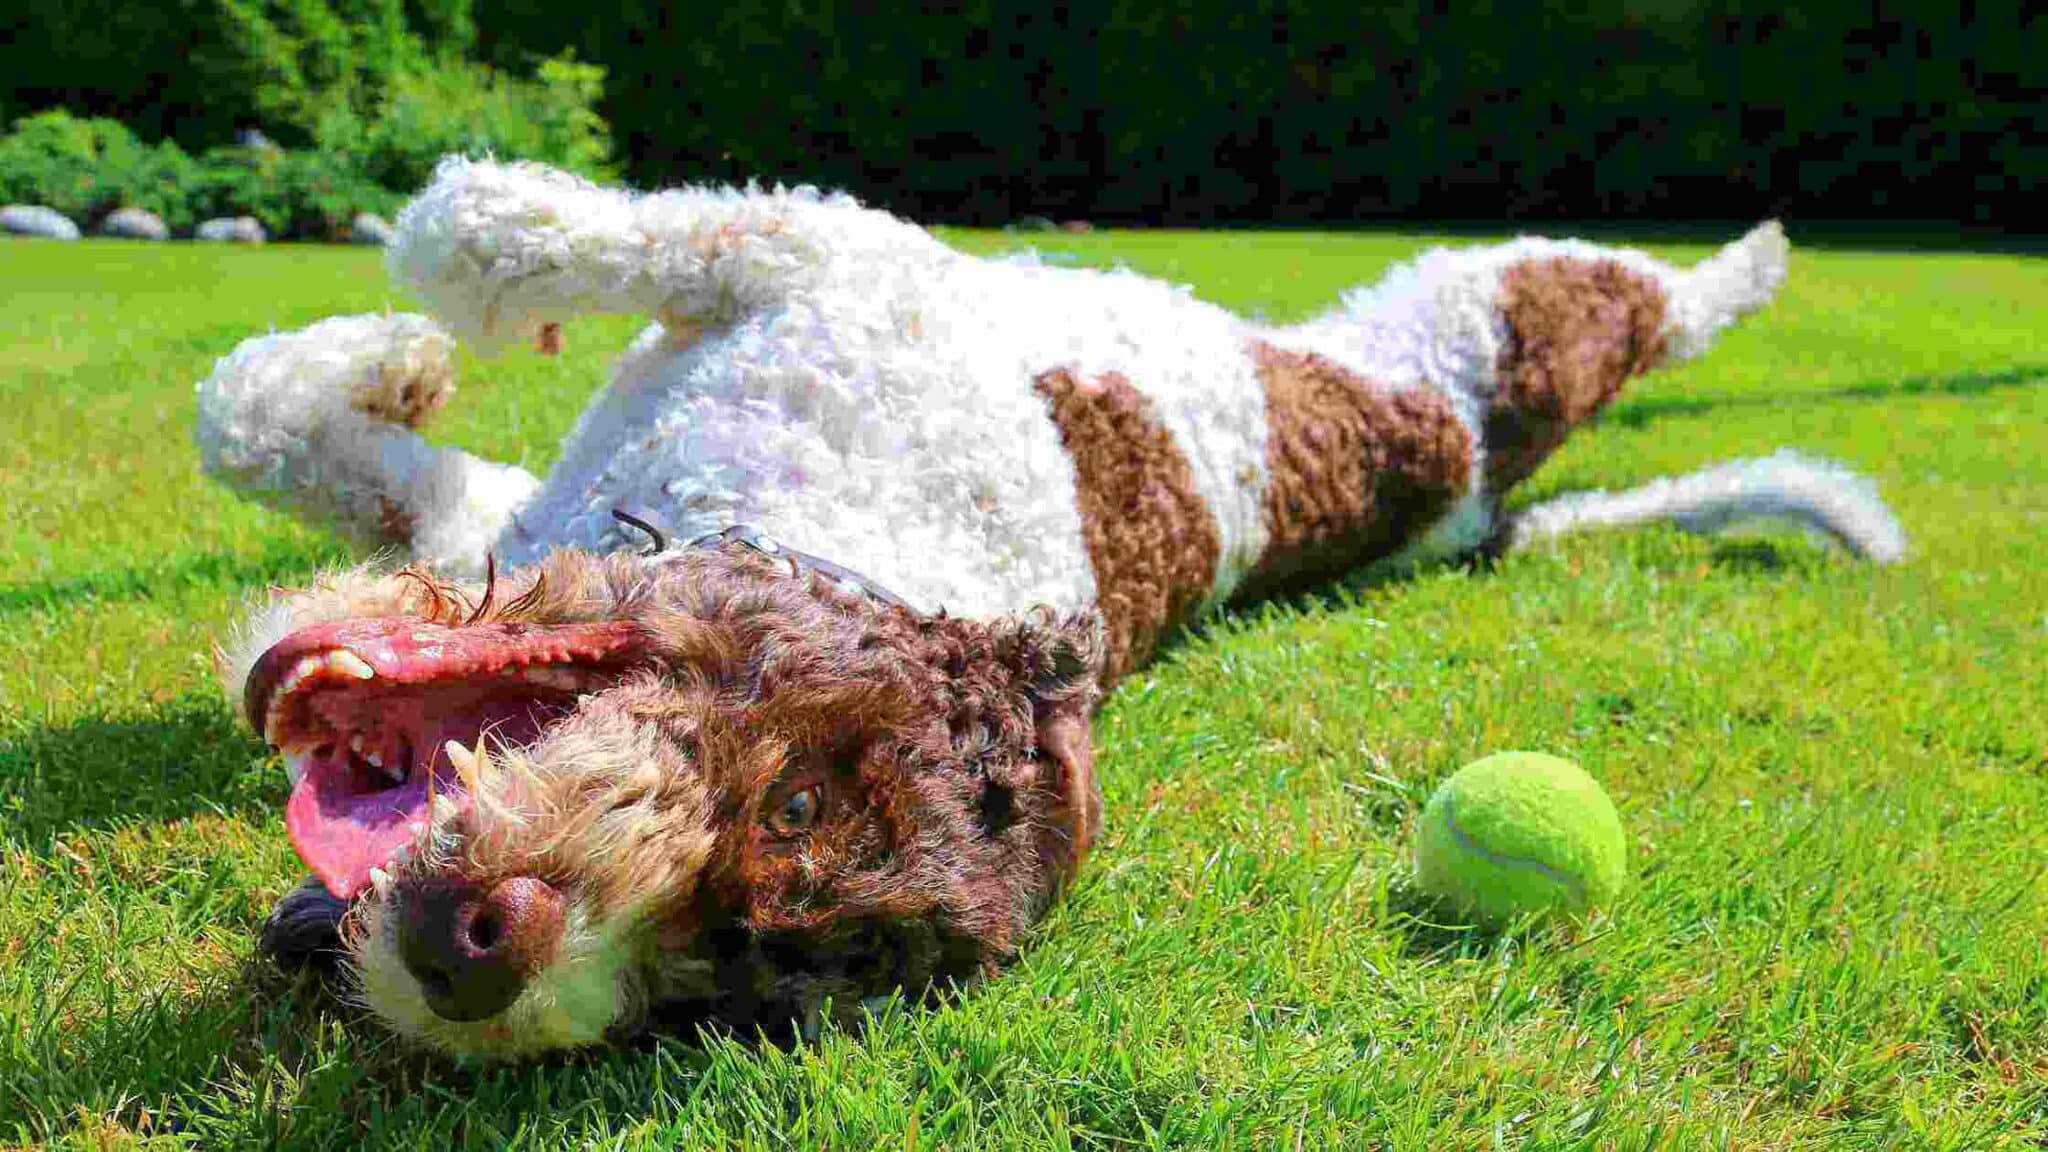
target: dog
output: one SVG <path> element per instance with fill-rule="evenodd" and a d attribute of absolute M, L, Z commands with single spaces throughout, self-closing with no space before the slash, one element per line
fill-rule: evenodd
<path fill-rule="evenodd" d="M 314 878 L 278 905 L 261 944 L 288 964 L 339 951 L 361 1001 L 396 1031 L 447 1052 L 513 1059 L 697 1022 L 802 1036 L 884 994 L 933 995 L 999 969 L 1082 864 L 1104 818 L 1090 750 L 1090 717 L 1104 690 L 1152 655 L 1162 636 L 1218 604 L 1301 589 L 1358 567 L 1513 549 L 1577 529 L 1660 520 L 1703 529 L 1757 514 L 1793 519 L 1878 562 L 1901 555 L 1905 537 L 1869 483 L 1834 465 L 1781 453 L 1618 493 L 1581 493 L 1508 516 L 1502 499 L 1633 377 L 1704 351 L 1719 331 L 1765 304 L 1786 272 L 1787 242 L 1772 222 L 1686 270 L 1631 250 L 1540 239 L 1424 254 L 1301 325 L 1259 325 L 1139 274 L 964 256 L 910 223 L 815 190 L 683 189 L 638 196 L 536 166 L 449 159 L 399 217 L 387 263 L 434 314 L 343 317 L 243 342 L 199 385 L 198 445 L 210 473 L 411 562 L 335 573 L 259 605 L 221 648 L 223 685 L 291 771 L 287 829 Z M 451 396 L 456 339 L 486 352 L 519 340 L 551 351 L 576 316 L 603 311 L 651 316 L 543 478 L 423 440 L 415 431 Z"/>

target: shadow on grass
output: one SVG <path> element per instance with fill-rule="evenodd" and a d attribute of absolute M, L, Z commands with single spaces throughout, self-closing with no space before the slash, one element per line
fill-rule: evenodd
<path fill-rule="evenodd" d="M 2032 256 L 2048 255 L 2048 234 L 2021 235 L 1990 227 L 1974 227 L 1943 221 L 1788 220 L 1785 227 L 1795 250 L 1887 253 L 2019 255 Z M 1594 242 L 1623 245 L 1678 244 L 1718 247 L 1740 237 L 1759 222 L 1757 218 L 1716 221 L 1595 220 L 1582 221 L 1527 218 L 1504 220 L 1403 221 L 1384 225 L 1385 229 L 1407 235 L 1422 234 L 1495 241 L 1507 233 L 1576 237 Z M 1363 230 L 1380 230 L 1379 224 L 1362 224 Z"/>
<path fill-rule="evenodd" d="M 1994 372 L 1973 372 L 1856 383 L 1818 391 L 1711 396 L 1655 395 L 1623 400 L 1598 417 L 1601 421 L 1638 429 L 1662 419 L 1696 417 L 1729 409 L 1767 407 L 1842 400 L 1880 400 L 1929 395 L 1970 396 L 2006 389 L 2048 386 L 2048 364 L 2020 366 Z"/>
<path fill-rule="evenodd" d="M 592 1127 L 624 1127 L 674 1114 L 717 1060 L 748 1059 L 745 1050 L 715 1052 L 679 1039 L 650 1040 L 622 1050 L 599 1050 L 510 1065 L 451 1061 L 400 1040 L 346 1001 L 338 984 L 311 973 L 286 974 L 258 956 L 196 994 L 168 988 L 136 1009 L 99 1015 L 82 1011 L 62 1025 L 34 1029 L 16 1050 L 28 1058 L 0 1078 L 0 1129 L 56 1141 L 93 1124 L 148 1136 L 174 1136 L 206 1146 L 503 1147 L 521 1133 L 575 1132 L 586 1117 Z"/>
<path fill-rule="evenodd" d="M 164 703 L 139 718 L 87 717 L 59 727 L 37 727 L 19 722 L 0 730 L 0 833 L 29 844 L 55 832 L 139 820 L 165 820 L 205 813 L 226 814 L 275 806 L 284 778 L 281 770 L 273 773 L 257 742 L 238 726 L 224 703 L 208 695 L 188 694 Z"/>
<path fill-rule="evenodd" d="M 80 602 L 147 600 L 193 586 L 247 586 L 299 581 L 347 557 L 340 546 L 274 541 L 253 556 L 206 554 L 180 559 L 98 569 L 58 579 L 0 586 L 0 615 L 65 609 Z"/>

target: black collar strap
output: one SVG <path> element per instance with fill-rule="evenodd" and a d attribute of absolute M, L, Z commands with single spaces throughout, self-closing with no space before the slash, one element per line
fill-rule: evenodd
<path fill-rule="evenodd" d="M 808 572 L 825 578 L 843 592 L 863 596 L 880 604 L 917 612 L 908 602 L 871 580 L 845 567 L 819 557 L 788 548 L 750 525 L 737 524 L 723 530 L 704 534 L 682 544 L 678 550 L 738 545 L 788 567 L 791 576 L 800 577 Z M 653 546 L 641 555 L 655 556 L 672 550 L 667 535 L 637 510 L 614 509 L 611 515 L 622 524 L 638 530 L 652 537 Z"/>

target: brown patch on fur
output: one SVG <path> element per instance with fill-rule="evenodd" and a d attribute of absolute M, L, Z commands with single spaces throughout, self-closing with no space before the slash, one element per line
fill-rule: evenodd
<path fill-rule="evenodd" d="M 1591 417 L 1618 394 L 1626 380 L 1654 368 L 1666 351 L 1662 330 L 1668 301 L 1660 284 L 1615 262 L 1559 258 L 1515 264 L 1503 273 L 1499 303 L 1508 323 L 1509 342 L 1497 366 L 1500 389 L 1485 427 L 1488 491 L 1499 496 L 1530 475 L 1564 440 L 1572 427 Z"/>
<path fill-rule="evenodd" d="M 378 514 L 375 541 L 380 545 L 409 547 L 417 527 L 417 517 L 404 505 L 387 497 L 379 496 L 378 501 Z"/>
<path fill-rule="evenodd" d="M 1338 573 L 1389 553 L 1440 514 L 1463 493 L 1470 472 L 1471 438 L 1440 391 L 1425 386 L 1395 391 L 1372 383 L 1327 358 L 1256 342 L 1249 348 L 1266 393 L 1268 477 L 1263 514 L 1270 542 L 1240 595 L 1258 596 Z"/>
<path fill-rule="evenodd" d="M 1192 467 L 1166 427 L 1153 416 L 1148 399 L 1124 377 L 1111 372 L 1088 382 L 1061 368 L 1035 377 L 1033 389 L 1046 399 L 1076 473 L 1076 492 L 1085 543 L 1097 584 L 1097 602 L 1110 635 L 1105 680 L 1114 680 L 1150 657 L 1163 630 L 1182 622 L 1212 591 L 1221 549 L 1219 531 L 1195 484 Z"/>
<path fill-rule="evenodd" d="M 563 325 L 558 322 L 551 322 L 542 325 L 534 335 L 534 348 L 537 353 L 548 356 L 557 356 L 563 351 Z"/>
<path fill-rule="evenodd" d="M 453 390 L 441 382 L 415 375 L 387 385 L 374 375 L 352 388 L 351 407 L 376 420 L 416 429 L 422 426 L 445 405 Z"/>

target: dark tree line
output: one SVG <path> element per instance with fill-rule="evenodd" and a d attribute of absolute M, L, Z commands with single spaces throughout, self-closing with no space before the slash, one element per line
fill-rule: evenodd
<path fill-rule="evenodd" d="M 2021 209 L 2048 178 L 2047 21 L 2021 0 L 1909 4 L 1714 0 L 1578 0 L 1570 4 L 1406 2 L 1384 5 L 1106 0 L 1084 5 L 928 1 L 914 6 L 825 0 L 724 4 L 654 0 L 170 0 L 142 5 L 76 0 L 0 19 L 0 70 L 10 77 L 9 115 L 60 99 L 127 120 L 146 134 L 222 138 L 260 113 L 237 93 L 278 79 L 251 73 L 249 12 L 283 11 L 271 23 L 291 32 L 300 9 L 400 18 L 429 51 L 458 52 L 522 74 L 567 48 L 608 70 L 603 106 L 628 177 L 639 184 L 756 178 L 832 184 L 923 218 L 989 223 L 1031 214 L 1138 222 L 1333 221 L 1394 217 L 1497 219 L 1612 216 L 1924 218 L 2037 227 Z M 355 37 L 370 71 L 402 50 L 382 32 Z M 353 66 L 324 49 L 297 53 L 314 70 Z M 307 43 L 349 42 L 315 28 Z"/>
<path fill-rule="evenodd" d="M 1032 214 L 1162 222 L 1347 220 L 1373 217 L 1758 216 L 1767 213 L 2012 222 L 2048 174 L 2043 92 L 2048 72 L 2048 16 L 2027 16 L 2023 2 L 1788 4 L 1781 0 L 1578 0 L 1565 4 L 1407 2 L 1388 4 L 1110 0 L 1094 4 L 1001 4 L 970 0 L 908 6 L 799 0 L 771 6 L 604 0 L 575 6 L 478 0 L 477 23 L 486 51 L 509 58 L 569 43 L 610 70 L 607 110 L 637 182 L 758 176 L 839 184 L 920 216 L 988 222 Z"/>

